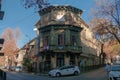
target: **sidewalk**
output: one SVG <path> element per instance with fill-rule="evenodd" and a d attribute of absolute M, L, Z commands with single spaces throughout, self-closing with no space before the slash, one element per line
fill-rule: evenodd
<path fill-rule="evenodd" d="M 86 72 L 83 72 L 79 74 L 82 76 L 86 76 L 91 77 L 95 76 L 93 77 L 98 77 L 100 73 L 101 75 L 102 73 L 102 76 L 106 75 L 107 76 L 105 71 L 103 66 L 102 68 L 100 68 Z M 36 73 L 30 73 L 32 74 L 40 76 L 48 76 L 48 75 L 47 71 L 46 73 L 38 73 L 34 74 Z"/>
<path fill-rule="evenodd" d="M 107 77 L 107 75 L 105 71 L 104 67 L 100 68 L 99 68 L 95 70 L 87 72 L 81 74 L 81 76 L 85 76 L 89 78 L 94 78 L 94 79 L 98 77 Z"/>
<path fill-rule="evenodd" d="M 100 78 L 99 80 L 103 80 L 101 78 L 102 78 L 105 77 L 103 78 L 107 77 L 106 73 L 104 69 L 104 67 L 100 68 L 86 72 L 80 73 L 79 76 L 93 80 L 92 79 L 96 80 L 94 79 L 98 80 L 97 79 L 99 76 Z M 24 74 L 28 73 L 26 74 L 31 75 L 44 76 L 48 76 L 48 72 L 44 73 L 35 73 L 23 72 L 19 72 L 23 74 L 26 73 Z"/>

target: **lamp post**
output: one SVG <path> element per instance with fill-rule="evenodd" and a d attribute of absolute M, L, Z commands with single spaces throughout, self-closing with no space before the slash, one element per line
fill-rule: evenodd
<path fill-rule="evenodd" d="M 40 50 L 40 34 L 39 36 L 40 33 L 38 29 L 36 28 L 34 28 L 34 31 L 36 31 L 37 37 L 37 43 L 38 53 L 36 54 L 39 54 Z"/>
<path fill-rule="evenodd" d="M 34 28 L 34 31 L 36 31 L 37 37 L 37 45 L 36 43 L 37 47 L 37 51 L 36 54 L 37 52 L 36 57 L 39 58 L 40 52 L 40 39 L 39 30 L 36 28 Z M 40 68 L 39 64 L 39 60 L 37 60 L 35 66 L 35 73 L 36 73 L 40 72 L 39 66 Z"/>

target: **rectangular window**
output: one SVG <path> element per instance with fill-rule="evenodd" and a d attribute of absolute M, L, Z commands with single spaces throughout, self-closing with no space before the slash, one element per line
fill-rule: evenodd
<path fill-rule="evenodd" d="M 63 34 L 59 34 L 58 37 L 58 45 L 64 45 L 64 35 Z"/>
<path fill-rule="evenodd" d="M 76 46 L 77 44 L 76 40 L 76 36 L 74 35 L 72 35 L 71 38 L 71 42 L 72 46 Z"/>
<path fill-rule="evenodd" d="M 48 45 L 48 39 L 49 41 L 48 36 L 45 36 L 44 43 L 44 47 L 47 47 Z"/>

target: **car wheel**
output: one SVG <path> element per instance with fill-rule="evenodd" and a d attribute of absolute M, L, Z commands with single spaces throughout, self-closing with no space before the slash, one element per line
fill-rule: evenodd
<path fill-rule="evenodd" d="M 56 73 L 56 77 L 60 77 L 62 75 L 59 73 L 60 72 Z"/>
<path fill-rule="evenodd" d="M 52 77 L 51 76 L 50 73 L 48 76 Z"/>
<path fill-rule="evenodd" d="M 114 80 L 116 80 L 118 79 L 114 77 Z"/>
<path fill-rule="evenodd" d="M 111 76 L 109 79 L 110 80 L 112 80 Z"/>
<path fill-rule="evenodd" d="M 78 75 L 78 72 L 76 71 L 75 70 L 74 75 Z"/>

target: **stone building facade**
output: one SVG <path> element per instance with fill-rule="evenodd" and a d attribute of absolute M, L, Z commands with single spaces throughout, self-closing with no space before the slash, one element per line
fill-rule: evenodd
<path fill-rule="evenodd" d="M 81 17 L 82 13 L 82 10 L 76 8 L 68 5 L 64 6 L 50 6 L 39 11 L 40 17 L 41 17 L 39 21 L 35 25 L 37 29 L 37 37 L 32 40 L 23 47 L 18 54 L 20 54 L 16 59 L 18 64 L 16 65 L 20 65 L 24 62 L 22 61 L 26 58 L 30 58 L 31 60 L 32 67 L 34 68 L 34 71 L 38 72 L 47 71 L 51 69 L 65 65 L 77 65 L 81 67 L 97 65 L 99 65 L 99 56 L 101 52 L 101 43 L 94 37 L 93 33 L 88 26 Z M 24 59 L 20 59 L 23 58 L 25 58 Z"/>
<path fill-rule="evenodd" d="M 15 60 L 14 59 L 15 63 L 15 66 L 19 66 L 23 67 L 24 65 L 23 66 L 24 60 L 25 59 L 29 59 L 27 58 L 35 59 L 33 57 L 35 54 L 37 50 L 36 43 L 37 41 L 36 36 L 35 38 L 31 40 L 31 41 L 26 44 L 19 50 L 18 51 L 14 56 Z"/>
<path fill-rule="evenodd" d="M 86 66 L 99 65 L 100 64 L 99 57 L 99 56 L 101 52 L 101 42 L 98 41 L 95 37 L 93 33 L 90 29 L 88 25 L 83 22 L 81 25 L 81 26 L 83 29 L 81 32 L 81 42 L 82 50 L 82 54 L 80 55 L 81 57 L 80 61 L 84 61 Z"/>
<path fill-rule="evenodd" d="M 36 64 L 37 68 L 39 68 L 39 71 L 43 70 L 47 70 L 65 65 L 87 65 L 85 66 L 91 65 L 95 65 L 99 64 L 98 55 L 99 57 L 100 51 L 100 42 L 97 41 L 93 35 L 92 31 L 90 31 L 89 27 L 81 18 L 82 10 L 76 8 L 68 5 L 66 6 L 50 6 L 39 11 L 40 17 L 41 17 L 39 21 L 36 24 L 36 26 L 38 34 L 37 33 L 38 39 L 38 48 L 37 53 L 38 53 Z"/>

